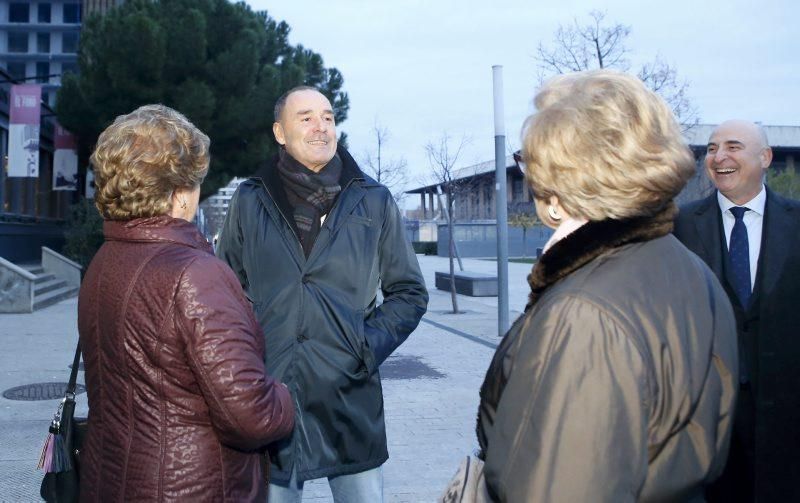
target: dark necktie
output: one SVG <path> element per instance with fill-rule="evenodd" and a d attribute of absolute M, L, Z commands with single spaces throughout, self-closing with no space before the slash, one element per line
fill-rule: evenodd
<path fill-rule="evenodd" d="M 751 294 L 751 282 L 749 252 L 749 245 L 746 225 L 743 220 L 743 215 L 750 209 L 745 207 L 731 207 L 730 210 L 735 218 L 735 222 L 732 231 L 730 239 L 729 252 L 730 261 L 732 268 L 731 275 L 732 285 L 742 305 L 745 309 L 748 307 Z"/>

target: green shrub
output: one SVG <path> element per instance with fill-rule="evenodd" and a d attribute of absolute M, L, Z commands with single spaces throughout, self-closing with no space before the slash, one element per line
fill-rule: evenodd
<path fill-rule="evenodd" d="M 92 201 L 84 198 L 77 203 L 71 206 L 66 222 L 64 254 L 82 266 L 84 271 L 104 241 L 103 230 L 103 220 Z"/>
<path fill-rule="evenodd" d="M 775 169 L 769 169 L 767 172 L 767 186 L 779 194 L 790 199 L 800 199 L 800 175 L 796 168 L 786 168 L 779 171 Z"/>

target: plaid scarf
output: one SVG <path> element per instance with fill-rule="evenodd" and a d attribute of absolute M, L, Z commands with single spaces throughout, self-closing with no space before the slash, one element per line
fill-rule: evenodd
<path fill-rule="evenodd" d="M 317 174 L 303 165 L 281 148 L 279 154 L 277 169 L 289 203 L 293 210 L 293 215 L 300 242 L 306 257 L 309 256 L 315 240 L 321 228 L 320 218 L 329 212 L 341 189 L 339 182 L 342 169 L 342 162 L 337 153 Z"/>

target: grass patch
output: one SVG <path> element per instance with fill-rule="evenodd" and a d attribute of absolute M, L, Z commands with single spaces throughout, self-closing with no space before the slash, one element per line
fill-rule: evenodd
<path fill-rule="evenodd" d="M 525 258 L 509 258 L 508 261 L 511 262 L 516 263 L 520 263 L 533 264 L 537 262 L 536 258 L 527 257 Z"/>
<path fill-rule="evenodd" d="M 508 259 L 508 262 L 513 263 L 520 263 L 533 264 L 537 262 L 537 259 L 532 257 L 513 257 Z M 484 258 L 483 260 L 496 262 L 496 258 Z"/>

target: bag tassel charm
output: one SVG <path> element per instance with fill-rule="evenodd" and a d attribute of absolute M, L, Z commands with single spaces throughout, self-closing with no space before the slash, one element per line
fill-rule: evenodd
<path fill-rule="evenodd" d="M 46 472 L 63 472 L 72 469 L 70 457 L 67 448 L 66 441 L 60 430 L 61 411 L 63 406 L 64 401 L 62 401 L 51 423 L 47 437 L 43 446 L 39 461 L 37 468 Z"/>

